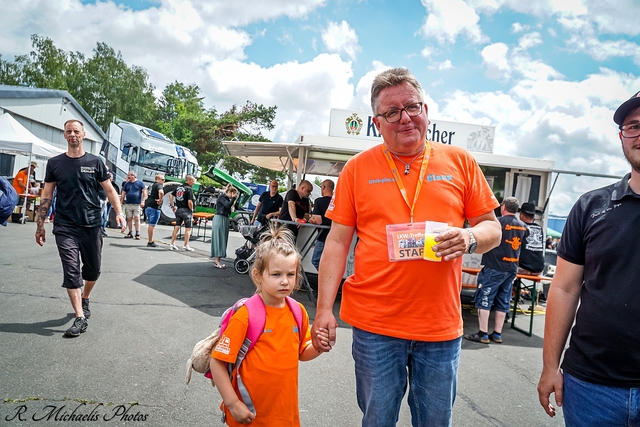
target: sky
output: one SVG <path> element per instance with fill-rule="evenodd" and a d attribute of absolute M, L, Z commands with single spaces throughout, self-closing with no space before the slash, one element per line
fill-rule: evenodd
<path fill-rule="evenodd" d="M 494 154 L 554 160 L 556 169 L 622 176 L 631 169 L 623 157 L 617 128 L 611 119 L 616 108 L 640 89 L 640 0 L 271 0 L 129 0 L 121 1 L 85 0 L 0 0 L 0 53 L 5 61 L 31 50 L 30 34 L 50 37 L 59 48 L 91 55 L 97 43 L 102 41 L 121 53 L 127 64 L 145 67 L 158 94 L 172 81 L 200 86 L 206 107 L 223 111 L 247 101 L 277 107 L 276 128 L 265 136 L 277 142 L 294 142 L 300 134 L 328 135 L 330 108 L 370 111 L 369 90 L 374 76 L 388 67 L 408 67 L 423 85 L 431 119 L 495 126 Z M 565 216 L 581 193 L 615 181 L 611 179 L 560 176 L 550 201 L 549 213 Z"/>

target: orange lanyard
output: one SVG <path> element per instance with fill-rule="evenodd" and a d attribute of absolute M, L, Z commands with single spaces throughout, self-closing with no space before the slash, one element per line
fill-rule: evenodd
<path fill-rule="evenodd" d="M 414 210 L 421 190 L 422 184 L 425 178 L 430 154 L 430 146 L 429 141 L 426 141 L 425 149 L 420 171 L 419 178 L 414 197 L 413 204 L 410 205 L 409 202 L 406 188 L 399 173 L 389 150 L 383 145 L 383 153 L 389 165 L 391 172 L 407 206 L 410 208 L 410 223 L 413 223 L 414 214 Z"/>

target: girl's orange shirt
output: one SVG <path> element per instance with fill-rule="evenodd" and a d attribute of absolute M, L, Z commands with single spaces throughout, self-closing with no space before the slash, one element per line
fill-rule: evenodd
<path fill-rule="evenodd" d="M 297 324 L 290 309 L 286 305 L 282 308 L 278 308 L 266 306 L 266 319 L 265 330 L 241 365 L 240 375 L 250 395 L 256 410 L 256 419 L 250 424 L 254 427 L 267 426 L 280 426 L 284 427 L 300 425 L 298 404 L 298 370 L 299 356 L 311 342 L 308 314 L 302 305 L 304 338 L 301 342 Z M 242 306 L 230 320 L 228 327 L 212 353 L 212 357 L 230 363 L 235 362 L 248 328 L 248 310 Z M 226 408 L 225 409 L 228 426 L 239 426 Z M 237 382 L 234 369 L 234 376 L 232 383 L 238 395 Z"/>

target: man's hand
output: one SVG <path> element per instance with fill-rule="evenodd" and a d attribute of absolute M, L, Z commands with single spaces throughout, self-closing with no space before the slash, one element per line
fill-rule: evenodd
<path fill-rule="evenodd" d="M 121 228 L 121 232 L 124 232 L 126 228 L 126 219 L 124 215 L 125 214 L 120 213 L 116 215 L 116 222 L 117 226 Z"/>
<path fill-rule="evenodd" d="M 551 417 L 556 415 L 555 407 L 551 404 L 550 399 L 551 392 L 555 394 L 555 400 L 558 407 L 562 407 L 563 395 L 563 385 L 564 379 L 562 374 L 559 369 L 550 372 L 543 368 L 543 369 L 537 388 L 539 397 L 539 401 L 546 413 Z"/>
<path fill-rule="evenodd" d="M 35 239 L 37 243 L 41 246 L 43 246 L 46 240 L 45 234 L 44 224 L 40 223 L 40 221 L 39 220 L 37 227 L 35 235 Z"/>
<path fill-rule="evenodd" d="M 337 322 L 332 312 L 323 310 L 317 312 L 311 331 L 313 347 L 319 352 L 329 352 L 335 344 L 336 340 L 336 334 Z M 328 330 L 328 343 L 326 339 Z"/>
<path fill-rule="evenodd" d="M 469 234 L 464 229 L 452 227 L 436 236 L 435 240 L 437 244 L 434 248 L 438 257 L 442 257 L 446 261 L 453 260 L 465 254 L 468 247 Z"/>

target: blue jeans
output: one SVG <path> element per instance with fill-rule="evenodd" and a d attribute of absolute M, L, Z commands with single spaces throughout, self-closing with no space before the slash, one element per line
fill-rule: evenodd
<path fill-rule="evenodd" d="M 450 427 L 452 422 L 452 408 L 455 400 L 457 384 L 457 376 L 461 347 L 461 338 L 443 342 L 426 342 L 401 339 L 370 333 L 354 327 L 353 332 L 352 355 L 355 362 L 356 383 L 358 404 L 363 413 L 362 427 L 384 427 L 395 426 L 398 420 L 401 402 L 409 385 L 408 401 L 411 412 L 413 427 Z"/>
<path fill-rule="evenodd" d="M 640 388 L 631 388 L 607 386 L 582 381 L 564 372 L 563 411 L 566 427 L 598 427 L 602 426 L 613 427 L 640 427 Z"/>
<path fill-rule="evenodd" d="M 325 242 L 323 242 L 316 240 L 313 254 L 311 262 L 317 270 L 319 269 L 319 265 L 322 253 L 324 248 Z"/>
<path fill-rule="evenodd" d="M 513 282 L 516 277 L 516 273 L 497 270 L 484 266 L 478 275 L 477 288 L 474 297 L 475 306 L 477 309 L 492 310 L 508 313 L 510 310 L 510 304 Z"/>

